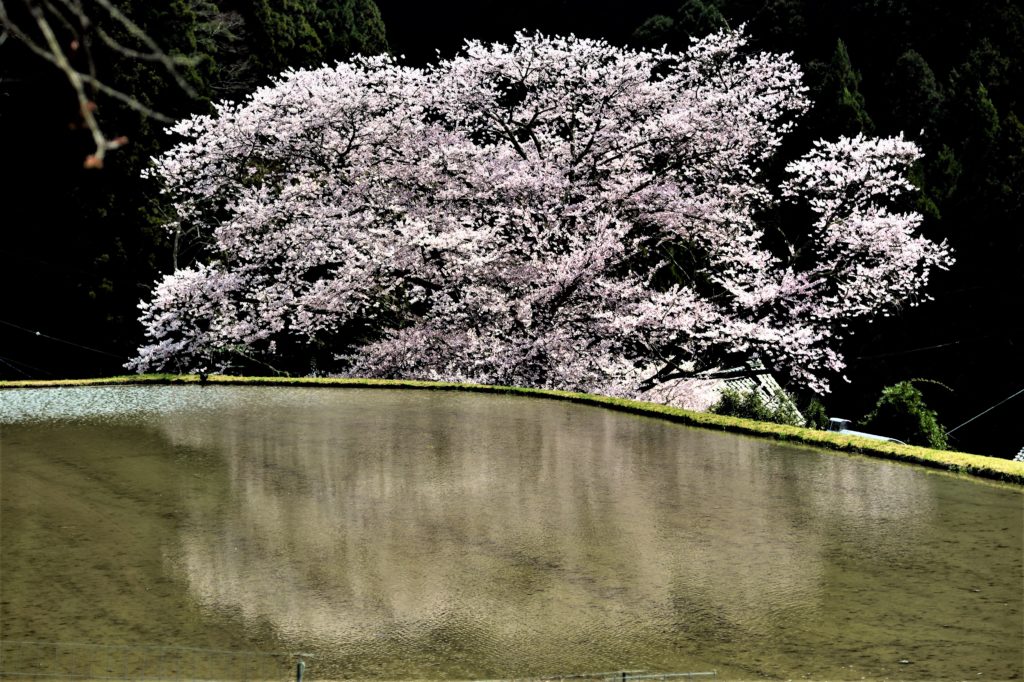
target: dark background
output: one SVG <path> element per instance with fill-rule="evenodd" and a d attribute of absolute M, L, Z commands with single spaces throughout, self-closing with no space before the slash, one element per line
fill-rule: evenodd
<path fill-rule="evenodd" d="M 201 57 L 182 71 L 199 96 L 188 96 L 159 69 L 96 45 L 92 55 L 98 73 L 116 87 L 173 118 L 208 110 L 211 101 L 240 98 L 287 66 L 304 66 L 387 49 L 418 65 L 455 53 L 465 38 L 506 41 L 519 29 L 607 38 L 612 43 L 684 49 L 690 37 L 745 22 L 754 48 L 792 53 L 805 70 L 815 106 L 782 154 L 800 155 L 813 139 L 844 134 L 905 135 L 921 145 L 927 156 L 914 172 L 927 236 L 951 242 L 958 264 L 935 278 L 927 290 L 935 300 L 863 326 L 847 347 L 849 383 L 837 379 L 824 401 L 830 415 L 858 419 L 870 409 L 883 386 L 912 378 L 949 429 L 1023 389 L 1024 240 L 1020 223 L 1024 165 L 1024 127 L 1020 121 L 1024 16 L 1018 2 L 986 0 L 968 3 L 933 3 L 914 0 L 852 0 L 844 4 L 811 0 L 630 1 L 402 2 L 395 0 L 291 0 L 130 2 L 116 3 L 167 50 Z M 3 153 L 0 271 L 0 379 L 94 376 L 125 373 L 121 366 L 143 340 L 136 307 L 160 275 L 173 270 L 171 242 L 162 224 L 169 214 L 156 186 L 138 176 L 148 159 L 172 143 L 160 124 L 99 95 L 96 99 L 105 133 L 130 137 L 130 145 L 110 153 L 103 170 L 84 170 L 81 163 L 90 150 L 73 95 L 63 76 L 8 36 L 0 45 L 0 149 Z M 1024 443 L 1024 393 L 953 433 L 950 447 L 1010 458 Z M 13 2 L 12 22 L 25 19 Z"/>

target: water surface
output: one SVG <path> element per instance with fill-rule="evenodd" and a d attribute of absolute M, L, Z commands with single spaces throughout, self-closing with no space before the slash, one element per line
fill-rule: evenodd
<path fill-rule="evenodd" d="M 313 652 L 309 671 L 316 677 L 489 678 L 625 669 L 668 671 L 718 670 L 721 678 L 1015 679 L 1024 675 L 1023 492 L 911 466 L 816 451 L 545 399 L 459 393 L 355 389 L 166 386 L 9 390 L 0 392 L 0 638 Z"/>

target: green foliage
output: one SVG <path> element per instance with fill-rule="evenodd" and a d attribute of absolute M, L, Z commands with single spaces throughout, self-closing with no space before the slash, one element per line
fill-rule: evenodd
<path fill-rule="evenodd" d="M 936 413 L 925 405 L 921 392 L 907 380 L 884 388 L 874 408 L 864 419 L 865 430 L 897 438 L 909 444 L 939 449 L 947 449 L 947 442 L 943 427 L 938 423 Z"/>
<path fill-rule="evenodd" d="M 930 180 L 928 184 L 929 195 L 937 201 L 942 202 L 948 201 L 956 191 L 959 180 L 963 172 L 963 167 L 953 150 L 948 146 L 944 144 L 929 161 L 928 167 L 929 171 L 928 176 Z"/>
<path fill-rule="evenodd" d="M 701 0 L 687 0 L 678 10 L 676 24 L 691 37 L 699 38 L 727 27 L 727 23 L 720 9 L 714 2 Z"/>
<path fill-rule="evenodd" d="M 325 44 L 325 58 L 330 59 L 342 59 L 352 54 L 378 54 L 388 50 L 384 24 L 379 9 L 372 0 L 343 0 L 326 4 L 321 11 L 321 18 L 318 27 Z"/>
<path fill-rule="evenodd" d="M 1024 207 L 1024 194 L 1021 190 L 1024 185 L 1024 125 L 1017 115 L 1011 112 L 1005 118 L 1001 127 L 1003 135 L 1001 145 L 1003 155 L 999 162 L 999 171 L 997 177 L 999 182 L 998 193 L 998 199 L 1007 213 L 1013 215 L 1019 215 Z M 1024 256 L 1019 249 L 1018 256 Z"/>
<path fill-rule="evenodd" d="M 855 135 L 859 133 L 871 133 L 874 129 L 874 125 L 866 110 L 864 95 L 860 92 L 861 74 L 852 67 L 846 44 L 840 39 L 837 43 L 829 65 L 824 69 L 817 108 L 816 117 L 819 121 L 818 125 L 823 127 L 827 126 L 833 134 Z"/>
<path fill-rule="evenodd" d="M 938 221 L 941 217 L 941 212 L 936 202 L 933 198 L 928 182 L 926 171 L 926 165 L 918 160 L 911 169 L 909 175 L 910 182 L 917 188 L 918 192 L 915 198 L 915 209 L 928 219 Z"/>
<path fill-rule="evenodd" d="M 985 85 L 979 83 L 976 87 L 965 90 L 960 98 L 961 116 L 968 127 L 963 131 L 965 134 L 964 147 L 979 155 L 986 153 L 996 146 L 1000 133 L 1000 117 Z"/>
<path fill-rule="evenodd" d="M 803 411 L 803 415 L 806 427 L 821 430 L 826 430 L 829 424 L 829 418 L 826 410 L 823 404 L 816 398 L 812 398 Z"/>
<path fill-rule="evenodd" d="M 911 49 L 903 53 L 897 60 L 886 84 L 891 104 L 889 114 L 910 135 L 917 136 L 922 130 L 925 138 L 931 140 L 936 139 L 945 104 L 945 95 L 932 69 L 922 55 L 915 50 Z"/>
<path fill-rule="evenodd" d="M 632 37 L 634 42 L 643 47 L 655 49 L 675 41 L 676 33 L 675 21 L 671 17 L 659 14 L 649 18 L 634 31 Z"/>
<path fill-rule="evenodd" d="M 287 66 L 306 66 L 312 64 L 323 51 L 323 44 L 312 24 L 316 19 L 312 15 L 315 7 L 307 0 L 259 0 L 245 5 L 247 23 L 255 38 L 257 49 L 255 55 L 263 70 L 270 72 L 278 71 Z"/>
<path fill-rule="evenodd" d="M 651 48 L 666 46 L 673 50 L 684 50 L 692 38 L 700 38 L 727 27 L 728 23 L 717 4 L 710 0 L 685 0 L 672 17 L 660 14 L 650 17 L 633 32 L 633 40 L 643 46 Z"/>
<path fill-rule="evenodd" d="M 303 67 L 346 58 L 354 53 L 377 54 L 387 50 L 383 23 L 376 5 L 370 0 L 335 0 L 329 3 L 323 3 L 316 0 L 257 0 L 243 5 L 247 28 L 255 39 L 254 56 L 262 71 L 273 73 L 289 67 Z"/>
<path fill-rule="evenodd" d="M 732 389 L 722 391 L 720 399 L 710 410 L 714 414 L 750 419 L 758 421 L 797 426 L 802 425 L 803 421 L 794 406 L 791 396 L 780 390 L 771 401 L 765 401 L 756 390 L 742 392 Z"/>

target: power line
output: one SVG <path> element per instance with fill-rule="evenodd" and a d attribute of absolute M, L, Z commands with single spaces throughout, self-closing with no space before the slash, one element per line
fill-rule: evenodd
<path fill-rule="evenodd" d="M 60 343 L 76 347 L 96 353 L 122 360 L 127 359 L 123 356 L 119 355 L 102 350 L 83 345 L 75 342 L 45 334 L 39 331 L 29 329 L 13 323 L 0 319 L 0 323 L 20 330 L 30 334 L 34 334 L 36 337 L 45 338 Z"/>
<path fill-rule="evenodd" d="M 867 360 L 898 356 L 929 350 L 958 345 L 962 342 L 958 340 L 950 342 L 911 349 L 878 354 L 866 356 L 859 356 L 854 359 L 858 360 Z"/>
<path fill-rule="evenodd" d="M 28 379 L 32 378 L 31 376 L 13 364 L 7 361 L 0 355 L 0 363 L 4 364 Z"/>
<path fill-rule="evenodd" d="M 925 351 L 949 347 L 959 345 L 962 343 L 971 343 L 988 339 L 993 338 L 993 335 L 986 335 L 986 336 L 963 339 L 922 347 L 896 351 L 864 356 L 857 356 L 853 360 L 868 360 L 900 356 Z"/>
<path fill-rule="evenodd" d="M 53 377 L 53 374 L 43 369 L 16 359 L 10 357 L 0 356 L 0 361 L 26 377 L 33 378 L 17 367 L 23 367 L 49 377 Z"/>
<path fill-rule="evenodd" d="M 1024 387 L 1012 395 L 1006 398 L 998 403 L 987 409 L 963 423 L 946 432 L 945 436 L 948 435 L 996 408 L 1023 393 L 1024 393 Z"/>

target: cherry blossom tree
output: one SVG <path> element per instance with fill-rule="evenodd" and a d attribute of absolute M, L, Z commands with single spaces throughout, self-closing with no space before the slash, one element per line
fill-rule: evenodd
<path fill-rule="evenodd" d="M 222 103 L 213 115 L 182 120 L 172 130 L 185 141 L 157 159 L 151 172 L 176 202 L 176 229 L 195 229 L 209 237 L 209 262 L 168 274 L 141 307 L 149 341 L 130 364 L 134 370 L 224 368 L 257 363 L 281 371 L 450 380 L 560 388 L 692 404 L 702 385 L 685 381 L 707 370 L 753 359 L 819 393 L 844 368 L 841 346 L 853 323 L 920 302 L 930 273 L 951 263 L 947 247 L 919 235 L 920 215 L 899 209 L 909 167 L 921 156 L 915 145 L 900 138 L 821 141 L 787 169 L 786 181 L 772 185 L 766 168 L 808 104 L 799 69 L 788 56 L 751 52 L 741 31 L 721 31 L 695 43 L 683 54 L 622 49 L 601 41 L 518 34 L 511 45 L 467 43 L 461 55 L 422 70 L 382 56 L 285 74 L 241 103 Z M 806 217 L 805 224 L 768 230 L 762 217 L 784 203 Z"/>

